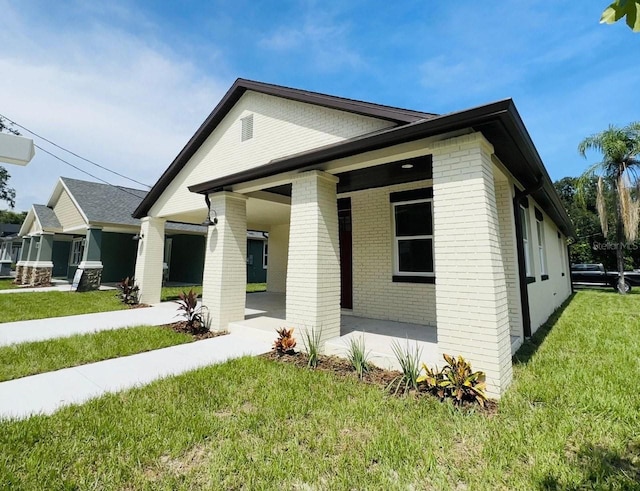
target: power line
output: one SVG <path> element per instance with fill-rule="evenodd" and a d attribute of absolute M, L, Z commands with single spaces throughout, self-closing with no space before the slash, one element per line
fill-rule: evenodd
<path fill-rule="evenodd" d="M 62 162 L 87 175 L 102 182 L 103 183 L 139 199 L 143 199 L 145 196 L 140 196 L 134 193 L 129 190 L 122 187 L 113 185 L 107 181 L 96 176 L 67 161 L 47 150 L 43 148 L 36 144 L 34 144 L 35 147 Z"/>
<path fill-rule="evenodd" d="M 102 169 L 112 173 L 118 176 L 126 179 L 146 187 L 151 188 L 151 186 L 119 173 L 97 163 L 83 157 L 71 151 L 36 133 L 14 121 L 4 115 L 0 114 L 0 118 L 3 118 L 8 121 L 14 125 L 19 127 L 31 134 L 64 151 L 76 157 Z"/>

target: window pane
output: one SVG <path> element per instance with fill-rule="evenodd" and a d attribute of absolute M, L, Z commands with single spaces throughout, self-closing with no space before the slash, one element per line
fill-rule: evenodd
<path fill-rule="evenodd" d="M 433 231 L 431 208 L 431 202 L 416 203 L 400 205 L 395 206 L 396 236 L 432 235 Z"/>
<path fill-rule="evenodd" d="M 411 240 L 398 240 L 399 264 L 399 272 L 414 272 L 418 273 L 433 272 L 433 256 L 432 239 L 415 239 Z"/>
<path fill-rule="evenodd" d="M 523 239 L 526 240 L 528 239 L 528 224 L 527 217 L 526 213 L 527 213 L 525 209 L 521 207 L 520 209 L 521 219 L 521 223 Z"/>

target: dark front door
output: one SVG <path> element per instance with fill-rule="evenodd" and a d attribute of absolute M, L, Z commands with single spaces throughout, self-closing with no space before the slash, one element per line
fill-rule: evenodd
<path fill-rule="evenodd" d="M 338 202 L 339 236 L 340 258 L 341 280 L 341 307 L 347 309 L 353 309 L 352 288 L 352 230 L 351 207 L 351 202 L 350 198 L 340 198 Z"/>

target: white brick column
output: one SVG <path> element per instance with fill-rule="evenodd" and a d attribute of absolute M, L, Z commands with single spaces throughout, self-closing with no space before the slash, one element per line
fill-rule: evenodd
<path fill-rule="evenodd" d="M 207 307 L 211 322 L 211 330 L 226 330 L 230 322 L 243 320 L 245 316 L 246 292 L 246 251 L 247 243 L 246 196 L 239 194 L 227 192 L 222 192 L 210 195 L 211 207 L 217 214 L 218 222 L 216 226 L 209 227 L 205 256 L 205 261 L 203 279 L 203 304 Z"/>
<path fill-rule="evenodd" d="M 286 289 L 286 283 L 288 254 L 289 232 L 290 226 L 288 222 L 284 224 L 272 225 L 269 230 L 268 247 L 267 287 L 268 292 L 285 293 Z"/>
<path fill-rule="evenodd" d="M 471 363 L 474 370 L 483 370 L 487 376 L 487 393 L 498 398 L 511 382 L 512 373 L 507 290 L 503 263 L 491 157 L 494 149 L 479 132 L 436 143 L 433 150 L 434 228 L 434 252 L 436 280 L 436 306 L 438 349 L 440 353 L 463 356 Z"/>
<path fill-rule="evenodd" d="M 153 217 L 145 217 L 141 220 L 140 239 L 138 242 L 138 248 L 135 271 L 135 280 L 140 289 L 139 298 L 141 303 L 151 304 L 160 302 L 162 284 L 165 230 L 165 219 Z"/>
<path fill-rule="evenodd" d="M 290 325 L 310 329 L 321 330 L 321 343 L 329 339 L 340 335 L 340 277 L 337 205 L 336 191 L 337 177 L 320 171 L 311 171 L 299 175 L 292 181 L 292 191 L 286 295 L 286 319 Z"/>

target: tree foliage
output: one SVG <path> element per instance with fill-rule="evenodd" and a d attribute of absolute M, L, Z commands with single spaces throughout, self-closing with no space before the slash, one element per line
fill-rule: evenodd
<path fill-rule="evenodd" d="M 15 200 L 16 194 L 15 189 L 9 187 L 8 182 L 10 178 L 10 175 L 4 167 L 0 166 L 0 201 L 6 201 L 12 210 L 15 206 Z M 0 132 L 4 132 L 11 133 L 15 135 L 21 134 L 17 130 L 13 128 L 11 124 L 1 117 L 0 118 Z"/>
<path fill-rule="evenodd" d="M 11 224 L 22 224 L 26 218 L 27 212 L 15 212 L 8 210 L 0 210 L 0 223 Z"/>
<path fill-rule="evenodd" d="M 635 32 L 640 32 L 640 0 L 616 0 L 603 11 L 601 18 L 600 23 L 612 24 L 618 21 L 624 17 L 626 18 L 626 24 Z"/>
<path fill-rule="evenodd" d="M 588 196 L 592 198 L 595 182 L 595 206 L 603 236 L 608 238 L 610 226 L 615 232 L 615 240 L 613 244 L 616 250 L 617 268 L 620 273 L 619 281 L 621 288 L 624 282 L 622 273 L 625 265 L 625 251 L 637 240 L 640 217 L 640 202 L 637 197 L 640 183 L 640 122 L 635 122 L 621 128 L 612 125 L 607 129 L 584 139 L 578 146 L 579 153 L 586 158 L 587 150 L 595 150 L 602 154 L 603 160 L 592 165 L 576 180 L 576 198 L 582 206 L 586 206 Z"/>

